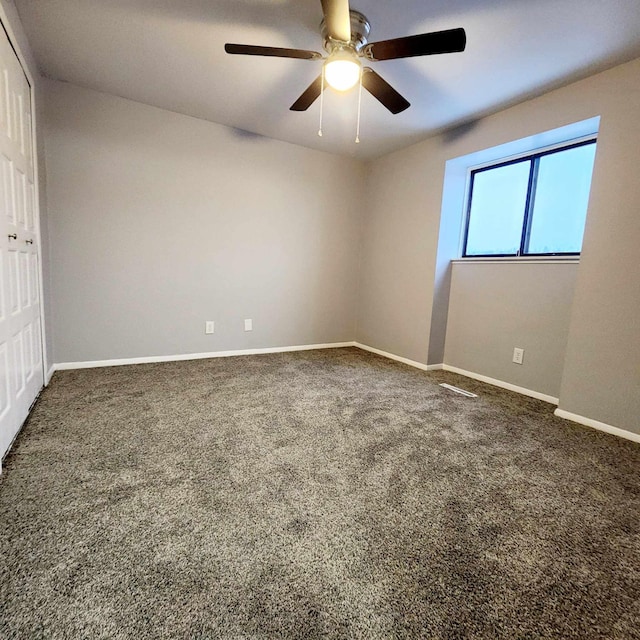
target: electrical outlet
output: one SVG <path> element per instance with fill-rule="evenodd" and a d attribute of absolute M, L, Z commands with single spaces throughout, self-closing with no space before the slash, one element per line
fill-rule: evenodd
<path fill-rule="evenodd" d="M 244 330 L 247 331 L 252 331 L 252 319 L 245 319 L 244 322 Z"/>
<path fill-rule="evenodd" d="M 514 363 L 522 365 L 523 363 L 524 354 L 524 350 L 523 348 L 519 348 L 515 347 L 513 353 L 513 358 L 512 360 Z"/>
<path fill-rule="evenodd" d="M 213 334 L 214 332 L 214 321 L 206 321 L 205 326 L 205 334 Z"/>

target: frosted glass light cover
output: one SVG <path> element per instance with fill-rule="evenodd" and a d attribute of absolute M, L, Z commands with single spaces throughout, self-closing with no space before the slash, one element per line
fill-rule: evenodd
<path fill-rule="evenodd" d="M 346 91 L 352 88 L 358 82 L 360 75 L 360 65 L 355 61 L 347 59 L 328 60 L 325 66 L 325 78 L 328 84 L 333 88 L 339 91 Z"/>

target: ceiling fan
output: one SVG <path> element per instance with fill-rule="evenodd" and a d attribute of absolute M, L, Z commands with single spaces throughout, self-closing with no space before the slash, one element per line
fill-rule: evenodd
<path fill-rule="evenodd" d="M 465 29 L 459 28 L 369 43 L 370 23 L 362 13 L 350 9 L 348 0 L 321 0 L 324 17 L 320 26 L 326 56 L 314 51 L 296 49 L 225 43 L 225 51 L 230 54 L 281 57 L 309 60 L 324 60 L 323 71 L 289 108 L 294 111 L 306 111 L 321 94 L 326 83 L 338 91 L 348 91 L 360 81 L 363 87 L 385 106 L 393 114 L 401 113 L 411 104 L 375 71 L 369 67 L 362 65 L 361 59 L 372 62 L 418 56 L 458 52 L 464 51 L 466 44 Z"/>

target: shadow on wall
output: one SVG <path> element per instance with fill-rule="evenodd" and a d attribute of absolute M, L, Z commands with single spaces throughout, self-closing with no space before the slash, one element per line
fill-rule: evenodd
<path fill-rule="evenodd" d="M 266 136 L 236 127 L 230 127 L 233 136 L 237 138 L 243 139 L 254 140 L 261 140 L 270 141 L 271 139 L 266 137 Z"/>
<path fill-rule="evenodd" d="M 442 134 L 443 139 L 446 144 L 450 144 L 456 142 L 471 133 L 478 125 L 481 119 L 473 119 L 475 120 L 468 121 L 447 130 Z"/>

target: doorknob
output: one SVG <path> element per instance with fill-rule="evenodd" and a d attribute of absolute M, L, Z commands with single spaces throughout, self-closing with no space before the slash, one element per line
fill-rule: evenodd
<path fill-rule="evenodd" d="M 9 233 L 8 238 L 11 239 L 17 240 L 17 234 L 15 233 L 14 234 L 10 234 Z"/>
<path fill-rule="evenodd" d="M 31 239 L 27 239 L 29 240 L 25 240 L 26 244 L 33 244 L 33 240 Z"/>

